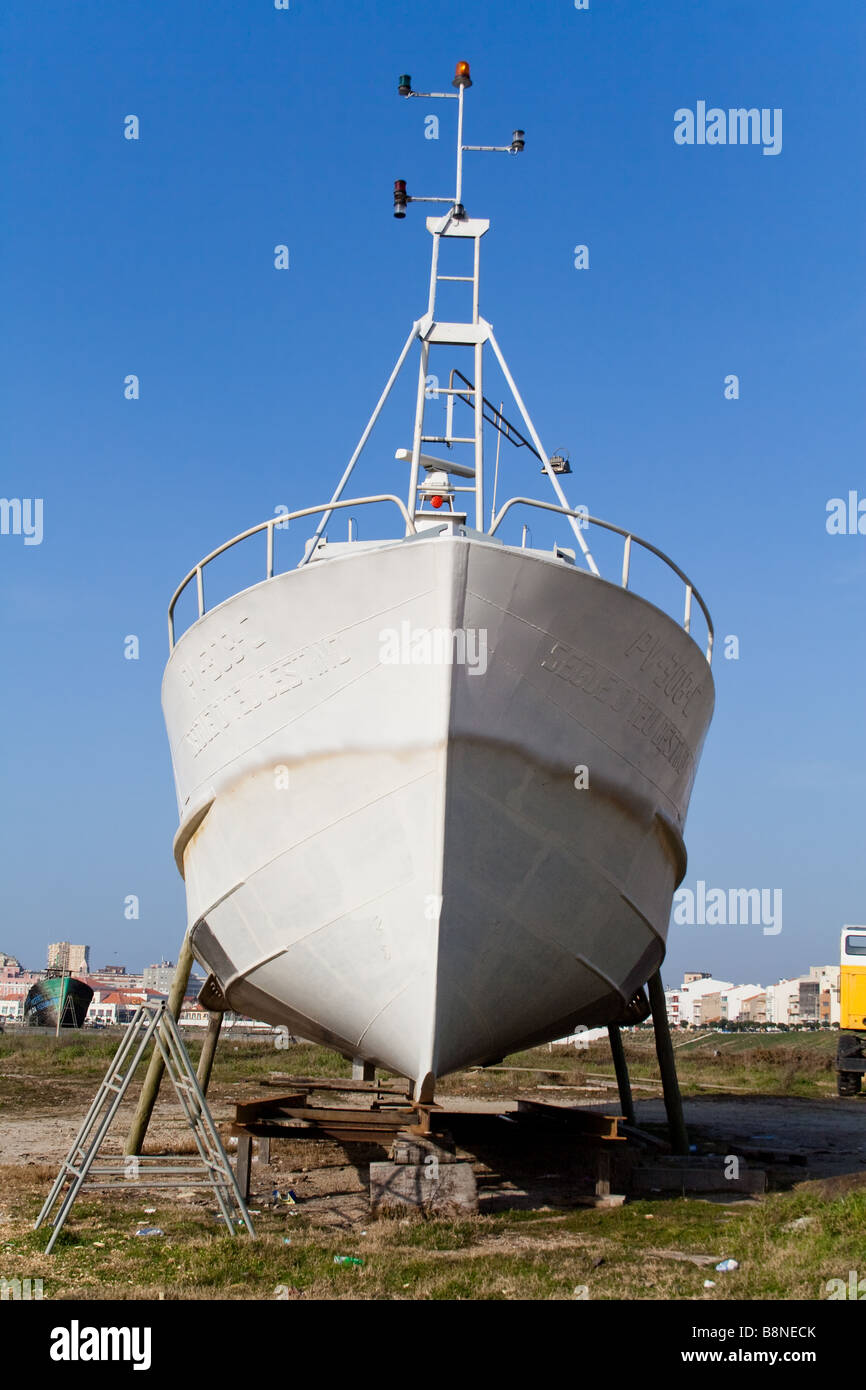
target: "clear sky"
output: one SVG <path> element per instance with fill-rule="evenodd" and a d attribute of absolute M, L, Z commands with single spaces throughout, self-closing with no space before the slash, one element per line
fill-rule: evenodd
<path fill-rule="evenodd" d="M 429 240 L 418 207 L 401 223 L 390 215 L 393 179 L 432 195 L 451 191 L 453 106 L 398 98 L 400 72 L 424 90 L 448 88 L 456 59 L 472 62 L 466 141 L 506 144 L 516 126 L 527 130 L 523 156 L 467 156 L 467 210 L 494 220 L 485 247 L 482 300 L 546 446 L 571 451 L 571 499 L 655 541 L 692 576 L 710 604 L 719 637 L 716 712 L 688 818 L 689 886 L 782 890 L 783 931 L 770 937 L 758 926 L 674 926 L 664 976 L 671 984 L 685 967 L 761 984 L 837 958 L 840 926 L 866 920 L 864 833 L 866 535 L 828 535 L 828 499 L 866 494 L 863 405 L 864 252 L 863 5 L 857 1 L 593 0 L 581 11 L 569 0 L 440 0 L 440 4 L 298 0 L 278 11 L 271 0 L 151 0 L 147 5 L 7 0 L 2 15 L 2 488 L 6 498 L 44 499 L 43 543 L 2 534 L 3 804 L 1 947 L 37 967 L 54 938 L 90 943 L 93 963 L 143 964 L 176 952 L 184 927 L 184 892 L 170 853 L 177 813 L 159 701 L 167 600 L 180 578 L 208 550 L 275 511 L 321 502 L 339 476 L 413 321 L 425 308 Z M 675 143 L 675 111 L 696 106 L 782 110 L 782 147 Z M 362 480 L 391 488 L 401 480 L 393 449 L 411 442 L 410 387 L 398 395 Z M 543 489 L 535 467 L 518 460 L 508 480 Z M 425 116 L 441 116 L 441 139 L 425 139 Z M 274 269 L 276 245 L 290 247 L 290 269 Z M 574 246 L 589 246 L 589 269 L 574 269 Z M 140 399 L 124 399 L 127 375 L 139 376 Z M 128 635 L 140 640 L 139 660 L 123 658 Z M 725 377 L 739 377 L 739 399 L 725 399 Z M 124 918 L 127 895 L 139 897 L 139 919 Z M 727 635 L 739 639 L 739 659 L 724 659 Z M 139 139 L 124 138 L 127 116 L 139 117 Z"/>

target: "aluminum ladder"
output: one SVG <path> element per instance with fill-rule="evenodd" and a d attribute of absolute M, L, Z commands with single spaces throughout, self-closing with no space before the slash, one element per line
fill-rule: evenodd
<path fill-rule="evenodd" d="M 252 1238 L 255 1233 L 247 1207 L 171 1011 L 164 1001 L 157 1005 L 143 1004 L 136 1010 L 33 1228 L 38 1230 L 60 1200 L 60 1205 L 51 1223 L 53 1229 L 45 1253 L 49 1255 L 72 1207 L 82 1189 L 128 1190 L 131 1183 L 154 1188 L 212 1187 L 228 1232 L 234 1234 L 236 1225 L 244 1225 Z M 138 1067 L 152 1040 L 158 1048 L 195 1141 L 199 1156 L 122 1154 L 99 1166 L 93 1165 Z"/>

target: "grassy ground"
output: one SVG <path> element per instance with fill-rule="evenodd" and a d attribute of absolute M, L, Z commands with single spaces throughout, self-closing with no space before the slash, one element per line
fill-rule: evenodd
<path fill-rule="evenodd" d="M 819 1098 L 835 1092 L 834 1058 L 838 1034 L 830 1031 L 768 1034 L 706 1034 L 673 1037 L 681 1088 L 685 1095 L 711 1091 Z M 71 1083 L 99 1083 L 119 1041 L 102 1033 L 50 1037 L 23 1032 L 0 1035 L 0 1105 L 10 1113 L 64 1099 Z M 570 1047 L 539 1048 L 509 1057 L 501 1067 L 460 1073 L 441 1080 L 436 1094 L 512 1096 L 534 1085 L 590 1087 L 596 1083 L 615 1081 L 608 1044 L 599 1042 L 581 1053 Z M 257 1083 L 276 1071 L 287 1075 L 350 1076 L 350 1064 L 333 1052 L 311 1045 L 297 1044 L 285 1050 L 275 1050 L 273 1038 L 234 1042 L 227 1036 L 218 1049 L 213 1080 L 216 1091 L 245 1082 Z M 630 1071 L 638 1095 L 653 1093 L 638 1086 L 656 1084 L 659 1076 L 651 1030 L 637 1030 L 624 1036 Z M 187 1043 L 194 1064 L 197 1060 L 201 1043 L 194 1038 Z"/>
<path fill-rule="evenodd" d="M 677 1198 L 630 1202 L 618 1210 L 509 1210 L 457 1222 L 368 1221 L 340 1216 L 324 1223 L 306 1206 L 261 1208 L 255 1241 L 223 1232 L 209 1197 L 158 1193 L 88 1194 L 77 1204 L 51 1258 L 44 1255 L 48 1232 L 31 1226 L 58 1167 L 30 1162 L 0 1169 L 0 1278 L 43 1278 L 45 1298 L 136 1299 L 274 1298 L 281 1289 L 291 1298 L 348 1299 L 822 1299 L 827 1281 L 864 1267 L 866 1184 L 856 1172 L 843 1181 L 814 1182 L 752 1202 L 728 1205 Z M 685 1094 L 738 1093 L 825 1098 L 834 1090 L 834 1033 L 699 1036 L 676 1049 Z M 105 1035 L 50 1037 L 8 1033 L 0 1039 L 0 1114 L 13 1118 L 83 1114 L 118 1042 Z M 573 1104 L 592 1095 L 579 1089 L 614 1079 L 608 1048 L 600 1045 L 585 1052 L 542 1048 L 506 1060 L 505 1069 L 466 1073 L 445 1080 L 440 1095 L 507 1096 L 552 1088 Z M 258 1084 L 271 1073 L 347 1076 L 350 1066 L 334 1054 L 308 1045 L 276 1050 L 271 1039 L 234 1043 L 229 1037 L 220 1045 L 211 1093 L 216 1109 L 237 1095 L 262 1094 Z M 658 1076 L 651 1032 L 628 1034 L 626 1044 L 634 1082 L 652 1086 Z M 729 1256 L 741 1263 L 734 1273 L 716 1273 L 712 1265 Z M 333 1264 L 335 1254 L 361 1257 L 363 1265 L 347 1268 Z M 162 1236 L 135 1237 L 137 1227 L 152 1224 L 162 1227 Z"/>
<path fill-rule="evenodd" d="M 321 1230 L 300 1213 L 290 1219 L 283 1208 L 256 1216 L 257 1240 L 225 1234 L 203 1207 L 191 1212 L 160 1200 L 158 1217 L 144 1214 L 145 1197 L 80 1201 L 52 1256 L 43 1255 L 47 1233 L 30 1229 L 39 1203 L 34 1191 L 34 1171 L 0 1170 L 7 1212 L 0 1254 L 3 1278 L 43 1278 L 45 1298 L 126 1299 L 274 1299 L 279 1289 L 313 1299 L 741 1299 L 826 1299 L 826 1283 L 862 1266 L 866 1191 L 852 1191 L 834 1199 L 811 1192 L 772 1195 L 758 1204 L 729 1208 L 699 1201 L 634 1202 L 614 1211 L 505 1213 L 458 1222 L 378 1222 L 348 1231 Z M 165 1236 L 135 1237 L 136 1226 L 158 1221 Z M 734 1273 L 716 1273 L 712 1264 L 732 1256 L 741 1264 Z M 335 1254 L 363 1258 L 362 1267 L 335 1266 Z M 41 1191 L 55 1174 L 49 1168 L 37 1175 Z M 706 1264 L 690 1263 L 688 1255 L 707 1256 Z"/>

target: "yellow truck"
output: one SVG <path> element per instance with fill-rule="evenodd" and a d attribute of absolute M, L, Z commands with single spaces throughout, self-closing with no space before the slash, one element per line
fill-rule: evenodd
<path fill-rule="evenodd" d="M 840 1030 L 840 1034 L 836 1063 L 838 1092 L 840 1096 L 852 1096 L 860 1093 L 862 1077 L 866 1069 L 866 1055 L 863 1050 L 866 1045 L 866 926 L 847 926 L 842 929 L 841 946 L 840 994 Z"/>

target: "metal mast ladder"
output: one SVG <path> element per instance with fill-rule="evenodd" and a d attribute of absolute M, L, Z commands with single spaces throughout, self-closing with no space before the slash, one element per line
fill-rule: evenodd
<path fill-rule="evenodd" d="M 235 1224 L 243 1224 L 252 1237 L 256 1236 L 248 1210 L 175 1021 L 165 1002 L 140 1005 L 131 1021 L 35 1223 L 37 1230 L 60 1201 L 60 1206 L 51 1223 L 53 1229 L 45 1253 L 50 1253 L 73 1205 L 82 1189 L 127 1189 L 130 1182 L 156 1188 L 212 1187 L 228 1232 L 235 1234 Z M 106 1165 L 93 1165 L 138 1067 L 151 1041 L 159 1050 L 196 1143 L 199 1156 L 122 1154 Z"/>

